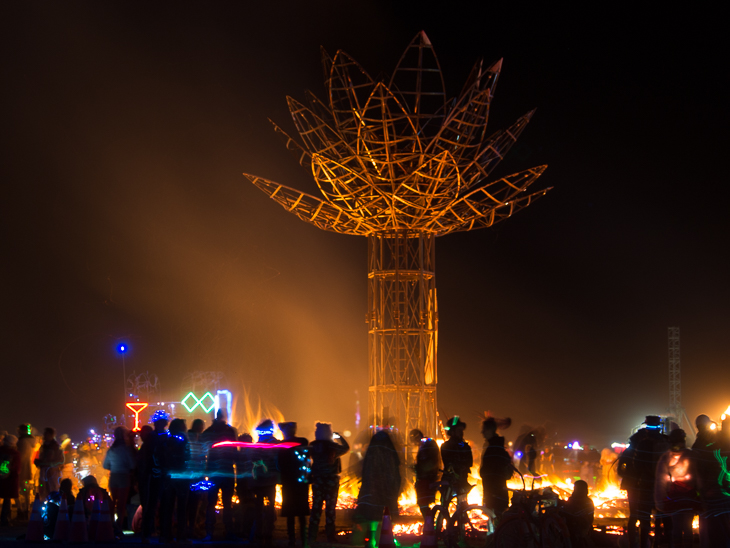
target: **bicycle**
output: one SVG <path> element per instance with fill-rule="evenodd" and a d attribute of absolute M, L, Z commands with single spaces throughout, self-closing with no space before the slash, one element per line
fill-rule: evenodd
<path fill-rule="evenodd" d="M 494 534 L 494 541 L 493 548 L 571 548 L 570 534 L 565 521 L 562 516 L 558 496 L 551 491 L 522 489 L 513 491 L 512 502 L 510 506 L 505 512 L 501 521 Z"/>
<path fill-rule="evenodd" d="M 466 495 L 474 486 L 470 486 L 459 501 L 459 495 L 454 489 L 450 482 L 441 481 L 436 484 L 441 490 L 441 503 L 432 507 L 430 515 L 427 519 L 434 519 L 434 531 L 437 539 L 442 541 L 447 548 L 454 548 L 465 545 L 467 537 L 481 541 L 484 536 L 485 543 L 488 537 L 494 533 L 494 522 L 495 516 L 493 511 L 480 505 L 466 503 Z"/>

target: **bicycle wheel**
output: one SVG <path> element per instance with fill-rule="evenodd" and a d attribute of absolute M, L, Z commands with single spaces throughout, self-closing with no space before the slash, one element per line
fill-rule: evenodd
<path fill-rule="evenodd" d="M 479 505 L 468 505 L 463 511 L 467 534 L 486 535 L 490 535 L 494 533 L 494 522 L 495 516 L 492 510 Z"/>
<path fill-rule="evenodd" d="M 522 516 L 515 516 L 506 519 L 500 523 L 495 532 L 494 537 L 494 548 L 540 548 L 538 537 L 538 531 L 536 525 L 526 517 Z"/>
<path fill-rule="evenodd" d="M 437 539 L 445 543 L 446 540 L 446 535 L 449 519 L 450 517 L 447 510 L 446 512 L 441 505 L 435 505 L 431 510 L 434 517 L 434 531 Z"/>
<path fill-rule="evenodd" d="M 544 518 L 541 522 L 541 539 L 543 548 L 571 548 L 570 534 L 564 520 L 560 516 L 550 515 Z"/>

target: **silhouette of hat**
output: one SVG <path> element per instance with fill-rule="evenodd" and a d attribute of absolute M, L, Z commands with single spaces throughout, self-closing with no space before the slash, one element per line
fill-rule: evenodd
<path fill-rule="evenodd" d="M 447 432 L 454 428 L 459 427 L 466 428 L 467 424 L 462 421 L 458 415 L 448 419 L 444 427 Z"/>
<path fill-rule="evenodd" d="M 645 423 L 648 427 L 649 426 L 657 427 L 661 425 L 661 417 L 653 415 L 649 415 L 645 417 L 644 425 Z"/>

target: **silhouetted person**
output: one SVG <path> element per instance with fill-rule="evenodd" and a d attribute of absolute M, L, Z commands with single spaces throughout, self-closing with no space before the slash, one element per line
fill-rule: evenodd
<path fill-rule="evenodd" d="M 19 484 L 19 498 L 17 502 L 17 515 L 18 519 L 28 520 L 29 516 L 30 502 L 31 495 L 34 491 L 33 482 L 33 453 L 35 448 L 36 442 L 35 438 L 31 435 L 31 424 L 20 424 L 17 430 L 17 447 L 20 461 Z"/>
<path fill-rule="evenodd" d="M 497 423 L 493 418 L 489 417 L 482 422 L 482 434 L 487 444 L 482 455 L 480 470 L 483 486 L 483 505 L 493 511 L 498 521 L 509 504 L 509 496 L 507 488 L 507 482 L 511 477 L 514 470 L 511 458 L 504 446 L 505 439 L 497 434 Z"/>
<path fill-rule="evenodd" d="M 54 428 L 48 427 L 44 429 L 43 438 L 43 442 L 34 463 L 39 469 L 38 497 L 44 501 L 51 492 L 57 491 L 60 483 L 61 467 L 64 461 L 63 452 L 55 438 L 56 432 Z"/>
<path fill-rule="evenodd" d="M 299 444 L 298 446 L 283 450 L 278 453 L 281 478 L 281 486 L 282 498 L 281 515 L 287 519 L 287 529 L 290 547 L 296 544 L 295 522 L 298 517 L 302 547 L 306 545 L 307 537 L 307 518 L 310 514 L 309 501 L 309 480 L 310 462 L 308 446 L 308 442 L 306 438 L 296 436 L 297 422 L 283 422 L 278 425 L 284 437 L 283 442 Z"/>
<path fill-rule="evenodd" d="M 448 420 L 444 428 L 449 438 L 441 445 L 441 456 L 444 468 L 442 480 L 448 482 L 453 492 L 461 497 L 467 494 L 470 488 L 468 481 L 468 475 L 473 464 L 473 457 L 470 445 L 464 440 L 464 431 L 467 425 L 456 416 Z"/>
<path fill-rule="evenodd" d="M 70 478 L 66 478 L 60 481 L 59 491 L 50 494 L 45 505 L 46 509 L 46 513 L 44 517 L 44 533 L 49 539 L 53 537 L 60 510 L 62 498 L 66 500 L 67 505 L 71 502 L 70 506 L 67 506 L 67 518 L 71 521 L 75 499 L 71 491 L 72 484 Z"/>
<path fill-rule="evenodd" d="M 730 547 L 730 416 L 723 415 L 721 430 L 717 433 L 714 441 L 706 448 L 705 458 L 697 460 L 699 489 L 702 502 L 702 510 L 700 523 L 701 541 L 705 541 L 705 545 L 713 548 L 717 546 Z M 706 534 L 701 534 L 704 525 Z"/>
<path fill-rule="evenodd" d="M 711 429 L 712 421 L 706 414 L 701 414 L 697 416 L 695 423 L 697 429 L 697 433 L 695 441 L 692 447 L 693 450 L 698 449 L 705 449 L 715 441 L 716 436 L 716 432 Z"/>
<path fill-rule="evenodd" d="M 141 444 L 135 456 L 136 463 L 135 474 L 137 488 L 139 492 L 139 505 L 143 508 L 147 499 L 148 485 L 148 476 L 147 463 L 149 459 L 146 455 L 148 449 L 150 449 L 151 445 L 146 449 L 144 444 L 148 442 L 150 437 L 154 434 L 154 429 L 148 424 L 142 426 L 139 432 L 139 436 Z"/>
<path fill-rule="evenodd" d="M 619 475 L 622 479 L 621 488 L 627 491 L 630 513 L 627 529 L 629 540 L 630 548 L 648 548 L 650 542 L 651 522 L 651 516 L 654 505 L 654 490 L 656 466 L 659 459 L 669 448 L 666 436 L 660 433 L 661 425 L 661 419 L 657 416 L 647 416 L 645 422 L 646 426 L 631 436 L 629 448 L 624 451 L 619 459 Z M 637 520 L 639 524 L 639 532 L 636 527 Z"/>
<path fill-rule="evenodd" d="M 694 461 L 691 450 L 685 447 L 686 435 L 683 429 L 675 429 L 669 435 L 668 439 L 670 448 L 658 461 L 655 478 L 655 501 L 656 507 L 661 513 L 670 515 L 672 524 L 672 548 L 691 548 L 693 542 L 692 519 L 699 506 L 699 501 L 697 495 L 697 475 Z"/>
<path fill-rule="evenodd" d="M 574 489 L 572 494 L 569 498 L 564 507 L 566 521 L 570 534 L 572 548 L 587 548 L 593 545 L 590 538 L 593 528 L 594 512 L 595 510 L 594 503 L 588 495 L 588 484 L 583 480 L 577 480 L 574 485 Z"/>
<path fill-rule="evenodd" d="M 88 520 L 92 514 L 94 507 L 95 501 L 110 503 L 110 497 L 108 492 L 104 489 L 100 487 L 96 478 L 94 475 L 88 475 L 81 480 L 82 487 L 78 493 L 78 498 L 83 501 L 85 515 Z"/>
<path fill-rule="evenodd" d="M 107 451 L 103 464 L 103 468 L 110 471 L 108 487 L 111 493 L 112 504 L 111 511 L 112 516 L 116 513 L 117 517 L 116 528 L 118 533 L 122 532 L 126 518 L 126 508 L 132 481 L 132 476 L 136 463 L 134 450 L 129 444 L 129 439 L 126 427 L 120 426 L 114 430 L 114 441 Z"/>
<path fill-rule="evenodd" d="M 272 420 L 266 419 L 257 426 L 256 431 L 258 438 L 256 443 L 262 447 L 252 447 L 252 458 L 253 492 L 255 500 L 256 512 L 255 532 L 264 546 L 271 546 L 274 523 L 276 519 L 275 502 L 276 485 L 280 480 L 278 464 L 278 456 L 279 450 L 270 447 L 279 443 L 278 439 L 274 437 L 274 424 Z"/>
<path fill-rule="evenodd" d="M 315 440 L 311 445 L 312 471 L 311 476 L 313 500 L 309 523 L 309 543 L 315 542 L 318 532 L 323 504 L 325 508 L 325 530 L 328 542 L 335 542 L 335 527 L 336 503 L 338 495 L 341 467 L 340 457 L 349 451 L 349 444 L 337 432 L 333 433 L 331 424 L 327 423 L 317 422 L 315 426 Z"/>
<path fill-rule="evenodd" d="M 11 500 L 14 499 L 17 505 L 19 497 L 19 479 L 21 467 L 20 456 L 17 447 L 17 437 L 13 435 L 8 434 L 4 437 L 0 451 L 0 496 L 3 500 L 2 510 L 0 513 L 0 526 L 9 526 L 11 514 Z"/>
<path fill-rule="evenodd" d="M 146 493 L 145 497 L 142 501 L 143 512 L 142 535 L 142 541 L 146 543 L 155 531 L 155 523 L 158 506 L 164 486 L 165 460 L 165 443 L 168 433 L 166 429 L 168 422 L 166 418 L 158 418 L 154 423 L 154 432 L 148 433 L 140 450 L 143 470 L 142 480 L 146 485 L 145 489 Z"/>
<path fill-rule="evenodd" d="M 237 453 L 236 468 L 236 492 L 239 499 L 239 503 L 236 507 L 236 530 L 238 535 L 244 539 L 253 540 L 256 533 L 255 528 L 255 524 L 257 516 L 257 508 L 253 488 L 253 458 L 254 450 L 249 447 L 241 447 Z M 250 444 L 254 442 L 253 437 L 248 433 L 244 433 L 238 436 L 238 441 Z"/>
<path fill-rule="evenodd" d="M 363 461 L 362 482 L 357 501 L 357 506 L 355 512 L 355 520 L 364 530 L 368 536 L 371 546 L 375 546 L 375 541 L 378 537 L 377 530 L 382 519 L 385 508 L 389 509 L 391 515 L 398 515 L 398 498 L 400 491 L 401 480 L 400 473 L 400 459 L 389 434 L 388 430 L 380 430 L 372 437 Z"/>
<path fill-rule="evenodd" d="M 190 459 L 188 462 L 188 468 L 191 484 L 194 485 L 205 480 L 206 454 L 201 437 L 206 425 L 202 419 L 195 419 L 187 433 L 189 447 L 190 449 Z M 199 490 L 191 490 L 188 494 L 187 536 L 190 540 L 196 536 L 196 521 L 200 503 L 205 492 L 198 489 Z"/>
<path fill-rule="evenodd" d="M 177 507 L 176 516 L 176 539 L 180 542 L 185 542 L 187 538 L 187 530 L 186 523 L 188 494 L 190 490 L 190 482 L 187 464 L 190 459 L 190 450 L 186 433 L 186 424 L 184 419 L 176 418 L 170 424 L 167 437 L 164 441 L 164 484 L 161 508 L 161 541 L 172 542 L 172 537 L 173 508 Z"/>
<path fill-rule="evenodd" d="M 698 489 L 702 503 L 702 507 L 699 512 L 699 535 L 701 548 L 711 548 L 710 535 L 713 524 L 709 521 L 708 500 L 713 498 L 714 487 L 716 483 L 715 457 L 711 448 L 715 441 L 717 433 L 711 429 L 712 421 L 707 415 L 701 414 L 696 417 L 695 423 L 698 431 L 692 449 L 692 456 L 698 476 Z"/>
<path fill-rule="evenodd" d="M 441 462 L 440 451 L 437 442 L 431 438 L 425 438 L 422 431 L 415 429 L 410 432 L 409 436 L 411 444 L 419 446 L 416 456 L 415 471 L 415 488 L 419 510 L 424 518 L 430 514 L 430 506 L 435 503 L 435 498 L 437 490 L 441 467 Z"/>
<path fill-rule="evenodd" d="M 62 498 L 66 500 L 68 513 L 69 521 L 72 519 L 75 502 L 75 497 L 73 493 L 73 481 L 69 478 L 65 478 L 61 480 L 59 488 L 59 492 Z"/>
<path fill-rule="evenodd" d="M 521 473 L 531 476 L 534 478 L 538 476 L 535 465 L 537 456 L 537 452 L 535 448 L 536 439 L 534 435 L 531 433 L 526 436 L 526 440 L 519 463 L 519 468 Z"/>
<path fill-rule="evenodd" d="M 207 476 L 214 486 L 208 490 L 206 517 L 206 539 L 211 540 L 213 535 L 216 521 L 216 515 L 215 506 L 218 500 L 218 494 L 220 490 L 223 508 L 223 519 L 226 535 L 229 539 L 234 539 L 232 507 L 232 498 L 235 488 L 236 477 L 234 467 L 237 457 L 236 447 L 223 447 L 212 448 L 216 443 L 228 441 L 236 441 L 236 430 L 228 424 L 224 409 L 219 409 L 213 424 L 203 432 L 201 438 L 207 451 Z"/>

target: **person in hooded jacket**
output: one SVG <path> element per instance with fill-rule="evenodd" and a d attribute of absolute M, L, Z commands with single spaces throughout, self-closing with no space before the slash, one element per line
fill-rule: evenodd
<path fill-rule="evenodd" d="M 697 473 L 691 449 L 685 448 L 686 435 L 683 429 L 674 429 L 669 435 L 670 449 L 658 460 L 655 477 L 655 500 L 656 508 L 663 513 L 671 516 L 672 528 L 672 548 L 691 548 L 693 541 L 692 521 L 696 510 L 699 506 L 697 491 Z"/>
<path fill-rule="evenodd" d="M 497 434 L 497 424 L 494 418 L 488 417 L 482 422 L 482 434 L 487 445 L 482 455 L 480 470 L 483 487 L 483 505 L 495 513 L 497 523 L 509 504 L 509 496 L 507 488 L 507 482 L 511 477 L 514 470 L 511 458 L 504 447 L 505 439 Z"/>
<path fill-rule="evenodd" d="M 338 497 L 341 467 L 341 461 L 340 457 L 349 451 L 349 445 L 344 438 L 337 433 L 332 431 L 332 427 L 330 423 L 317 422 L 315 426 L 315 438 L 310 447 L 310 454 L 312 458 L 312 469 L 311 476 L 313 499 L 310 517 L 308 534 L 310 543 L 314 543 L 317 537 L 322 511 L 322 506 L 325 505 L 325 530 L 328 542 L 335 542 L 335 528 L 336 502 Z"/>
<path fill-rule="evenodd" d="M 358 495 L 355 519 L 368 537 L 370 546 L 375 546 L 375 541 L 379 536 L 377 531 L 381 523 L 386 507 L 392 515 L 398 515 L 398 497 L 400 493 L 401 478 L 400 473 L 400 459 L 388 431 L 384 429 L 375 433 L 370 442 L 363 461 L 362 476 L 362 484 Z"/>

